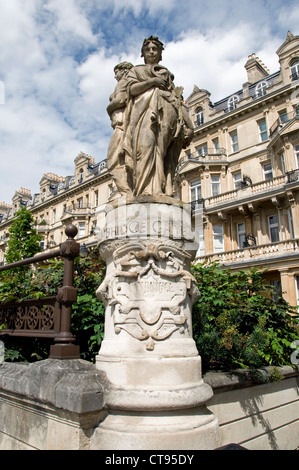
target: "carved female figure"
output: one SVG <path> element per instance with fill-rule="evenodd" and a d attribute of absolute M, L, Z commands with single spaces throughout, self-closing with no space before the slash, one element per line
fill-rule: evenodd
<path fill-rule="evenodd" d="M 162 57 L 163 44 L 154 35 L 143 41 L 142 54 L 145 64 L 136 66 L 129 70 L 127 77 L 127 83 L 129 95 L 129 101 L 127 111 L 127 118 L 124 128 L 124 146 L 126 154 L 133 164 L 133 196 L 144 195 L 151 195 L 156 196 L 163 195 L 172 196 L 172 182 L 180 151 L 186 140 L 191 140 L 193 132 L 192 125 L 182 101 L 182 88 L 175 88 L 173 81 L 174 76 L 163 66 L 159 64 Z"/>

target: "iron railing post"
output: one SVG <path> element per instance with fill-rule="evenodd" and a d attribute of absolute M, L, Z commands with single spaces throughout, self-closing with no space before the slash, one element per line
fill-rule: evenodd
<path fill-rule="evenodd" d="M 74 259 L 79 256 L 80 244 L 74 240 L 78 230 L 73 224 L 66 227 L 65 232 L 68 238 L 60 247 L 60 256 L 64 258 L 64 273 L 63 286 L 58 291 L 57 296 L 57 300 L 60 310 L 60 332 L 54 339 L 54 345 L 51 346 L 50 351 L 50 358 L 61 359 L 76 359 L 80 357 L 80 347 L 74 344 L 75 339 L 71 332 L 71 323 L 72 305 L 77 299 L 77 289 L 73 288 L 74 272 Z"/>

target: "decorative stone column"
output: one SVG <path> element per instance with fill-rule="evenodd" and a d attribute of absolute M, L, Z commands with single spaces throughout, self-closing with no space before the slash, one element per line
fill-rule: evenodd
<path fill-rule="evenodd" d="M 106 304 L 105 325 L 105 335 L 96 362 L 97 369 L 105 372 L 111 386 L 106 395 L 105 401 L 108 411 L 107 417 L 96 430 L 93 437 L 93 447 L 100 449 L 214 449 L 219 445 L 218 422 L 205 405 L 212 396 L 212 388 L 202 381 L 201 360 L 192 336 L 192 305 L 200 295 L 190 271 L 190 263 L 197 249 L 192 230 L 190 212 L 183 205 L 173 204 L 174 200 L 166 197 L 160 202 L 148 197 L 140 197 L 128 204 L 111 206 L 107 211 L 106 222 L 99 245 L 100 254 L 107 264 L 106 278 L 96 293 Z"/>

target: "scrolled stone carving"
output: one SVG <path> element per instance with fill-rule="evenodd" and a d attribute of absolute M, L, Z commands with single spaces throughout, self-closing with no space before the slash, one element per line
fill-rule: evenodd
<path fill-rule="evenodd" d="M 114 268 L 97 290 L 98 297 L 108 306 L 113 307 L 113 320 L 115 332 L 125 331 L 134 338 L 142 341 L 147 340 L 146 349 L 153 350 L 156 341 L 164 340 L 178 330 L 183 334 L 188 334 L 188 320 L 183 307 L 187 301 L 193 303 L 199 295 L 193 276 L 183 267 L 190 255 L 174 244 L 170 247 L 167 242 L 159 240 L 129 241 L 114 252 L 113 260 Z"/>

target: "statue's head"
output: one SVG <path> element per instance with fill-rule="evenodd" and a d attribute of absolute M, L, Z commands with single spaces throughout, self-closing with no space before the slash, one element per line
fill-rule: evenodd
<path fill-rule="evenodd" d="M 145 63 L 152 63 L 154 60 L 156 64 L 162 60 L 162 51 L 164 50 L 163 43 L 159 41 L 158 37 L 154 36 L 151 35 L 151 36 L 145 39 L 144 38 L 143 44 L 141 50 L 141 57 L 145 57 L 144 58 Z M 153 49 L 157 52 L 155 57 L 149 57 L 149 54 L 153 55 L 153 51 L 149 52 L 149 49 Z"/>
<path fill-rule="evenodd" d="M 133 66 L 133 64 L 125 61 L 118 64 L 114 67 L 114 71 L 115 75 L 119 75 L 119 77 L 125 76 Z"/>

